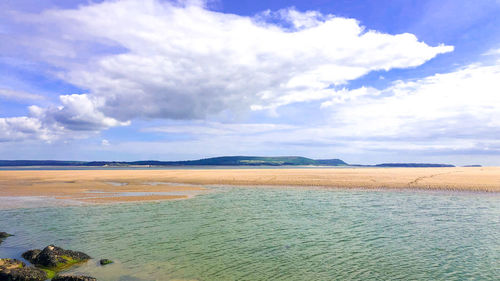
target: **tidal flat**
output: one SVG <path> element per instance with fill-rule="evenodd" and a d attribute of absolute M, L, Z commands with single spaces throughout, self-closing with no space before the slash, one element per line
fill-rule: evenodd
<path fill-rule="evenodd" d="M 154 169 L 140 170 L 115 170 L 111 169 L 91 170 L 56 170 L 0 171 L 0 197 L 5 197 L 30 200 L 46 198 L 46 202 L 53 200 L 63 200 L 67 203 L 97 203 L 151 201 L 188 198 L 208 191 L 206 186 L 213 185 L 262 187 L 267 186 L 343 188 L 354 189 L 399 189 L 442 190 L 500 192 L 500 167 L 455 167 L 453 168 L 324 168 L 311 169 L 301 168 L 279 169 L 185 169 L 159 170 Z"/>

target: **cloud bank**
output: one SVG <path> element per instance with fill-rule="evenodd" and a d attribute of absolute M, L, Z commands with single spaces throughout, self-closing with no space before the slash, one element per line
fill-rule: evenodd
<path fill-rule="evenodd" d="M 446 155 L 500 155 L 500 96 L 497 91 L 500 87 L 500 62 L 490 65 L 473 64 L 448 73 L 437 74 L 427 77 L 410 81 L 397 81 L 385 89 L 380 90 L 364 87 L 352 90 L 339 90 L 334 97 L 322 102 L 321 111 L 328 117 L 322 123 L 302 125 L 244 124 L 228 124 L 209 122 L 198 124 L 168 124 L 168 126 L 150 128 L 146 131 L 163 133 L 169 135 L 182 135 L 191 137 L 180 142 L 174 139 L 169 145 L 175 154 L 175 147 L 186 146 L 205 149 L 210 148 L 218 153 L 232 149 L 232 153 L 245 153 L 245 151 L 264 151 L 270 155 L 275 155 L 281 151 L 292 151 L 319 158 L 329 155 L 347 154 L 354 159 L 363 159 L 362 155 L 372 155 L 376 153 L 399 154 L 395 159 L 401 159 L 401 155 L 418 159 L 426 159 Z M 420 154 L 423 158 L 414 158 Z"/>
<path fill-rule="evenodd" d="M 323 108 L 328 108 L 340 104 L 333 113 L 331 122 L 336 122 L 338 130 L 345 132 L 349 131 L 349 136 L 386 137 L 407 139 L 412 138 L 465 138 L 478 137 L 488 139 L 500 134 L 500 96 L 497 91 L 500 87 L 500 62 L 492 65 L 473 64 L 449 73 L 438 74 L 413 81 L 395 81 L 392 86 L 382 90 L 363 88 L 350 91 L 347 95 L 352 97 L 347 104 L 343 99 L 333 99 L 322 103 Z"/>
<path fill-rule="evenodd" d="M 2 41 L 11 43 L 1 45 L 0 50 L 8 56 L 19 57 L 50 66 L 51 74 L 84 90 L 86 94 L 61 95 L 59 104 L 49 108 L 30 107 L 30 116 L 5 118 L 0 121 L 4 129 L 0 139 L 18 139 L 23 137 L 45 139 L 66 135 L 67 131 L 95 131 L 129 124 L 130 120 L 147 118 L 183 120 L 202 119 L 219 114 L 253 110 L 272 109 L 293 103 L 330 99 L 335 96 L 350 95 L 349 91 L 334 90 L 372 71 L 416 67 L 440 54 L 452 51 L 454 47 L 442 45 L 432 47 L 420 41 L 412 34 L 386 34 L 364 28 L 356 20 L 326 15 L 316 12 L 300 12 L 293 9 L 262 13 L 252 18 L 210 11 L 198 2 L 172 2 L 124 0 L 91 4 L 72 9 L 54 9 L 35 14 L 5 13 L 11 18 L 12 30 L 21 32 L 2 32 L 0 36 Z"/>

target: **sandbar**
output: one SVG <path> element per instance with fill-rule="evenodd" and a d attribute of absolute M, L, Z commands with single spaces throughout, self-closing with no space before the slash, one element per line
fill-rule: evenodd
<path fill-rule="evenodd" d="M 393 189 L 449 190 L 462 191 L 500 192 L 500 167 L 456 167 L 452 168 L 312 168 L 260 169 L 185 169 L 163 170 L 159 169 L 143 170 L 136 169 L 124 170 L 105 169 L 101 170 L 30 170 L 0 171 L 0 197 L 44 196 L 60 199 L 69 199 L 84 202 L 98 203 L 165 200 L 186 198 L 206 190 L 205 185 L 252 186 L 315 187 L 336 188 Z"/>

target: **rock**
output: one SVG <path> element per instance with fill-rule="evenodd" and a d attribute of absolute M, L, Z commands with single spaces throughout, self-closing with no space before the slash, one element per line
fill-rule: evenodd
<path fill-rule="evenodd" d="M 11 236 L 14 236 L 10 234 L 5 232 L 0 232 L 0 244 L 2 243 L 4 239 Z"/>
<path fill-rule="evenodd" d="M 52 279 L 52 281 L 97 281 L 97 279 L 92 277 L 86 276 L 65 275 L 64 275 L 59 275 Z"/>
<path fill-rule="evenodd" d="M 39 249 L 33 249 L 35 250 L 30 250 L 22 254 L 22 257 L 32 263 L 35 263 L 33 262 L 40 253 L 42 251 Z"/>
<path fill-rule="evenodd" d="M 105 265 L 113 263 L 113 261 L 108 259 L 102 259 L 99 261 L 100 265 Z"/>
<path fill-rule="evenodd" d="M 23 267 L 27 266 L 26 265 L 25 263 L 19 260 L 15 259 L 3 258 L 5 259 L 0 259 L 0 268 L 5 269 Z"/>
<path fill-rule="evenodd" d="M 84 253 L 76 251 L 62 249 L 62 248 L 53 245 L 49 245 L 39 252 L 39 250 L 32 250 L 25 252 L 22 256 L 36 266 L 40 266 L 57 269 L 61 269 L 76 263 L 85 261 L 91 258 L 91 257 Z"/>
<path fill-rule="evenodd" d="M 0 280 L 11 281 L 41 281 L 45 280 L 49 277 L 46 272 L 42 270 L 32 266 L 26 266 L 26 264 L 21 261 L 14 259 L 0 259 Z"/>
<path fill-rule="evenodd" d="M 0 232 L 0 239 L 4 239 L 8 237 L 12 236 L 14 236 L 10 234 L 5 232 Z"/>

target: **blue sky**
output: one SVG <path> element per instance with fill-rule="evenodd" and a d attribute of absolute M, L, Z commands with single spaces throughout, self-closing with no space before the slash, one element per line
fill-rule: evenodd
<path fill-rule="evenodd" d="M 164 160 L 193 159 L 224 155 L 299 155 L 318 159 L 340 158 L 350 163 L 419 162 L 500 165 L 500 18 L 500 0 L 469 1 L 457 0 L 411 1 L 326 0 L 308 1 L 162 1 L 157 0 L 91 1 L 19 0 L 0 2 L 0 159 L 131 160 L 153 159 Z"/>

